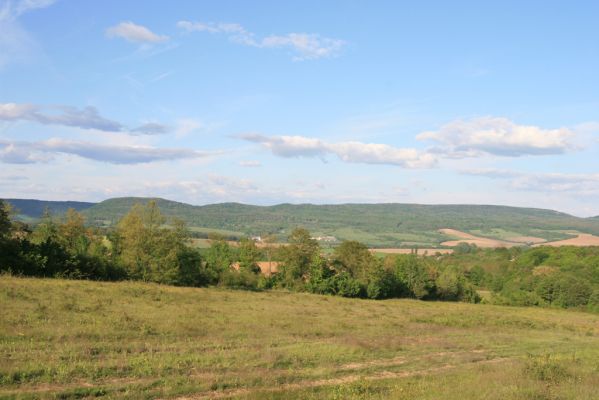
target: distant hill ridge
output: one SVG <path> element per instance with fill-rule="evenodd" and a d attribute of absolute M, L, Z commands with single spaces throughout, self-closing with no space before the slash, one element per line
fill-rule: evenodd
<path fill-rule="evenodd" d="M 18 215 L 26 218 L 33 219 L 40 218 L 47 208 L 52 214 L 64 214 L 70 207 L 78 211 L 82 211 L 93 206 L 98 203 L 73 201 L 49 201 L 33 199 L 3 199 L 14 207 Z"/>
<path fill-rule="evenodd" d="M 50 202 L 35 200 L 7 200 L 25 215 L 32 218 L 39 217 L 46 206 L 56 213 L 63 213 L 69 206 L 82 211 L 90 224 L 112 226 L 136 203 L 146 203 L 151 200 L 156 201 L 162 212 L 169 218 L 175 217 L 184 220 L 193 230 L 204 231 L 216 230 L 241 236 L 271 233 L 286 236 L 295 226 L 302 226 L 319 235 L 331 235 L 341 239 L 358 240 L 371 245 L 398 246 L 419 246 L 437 244 L 448 239 L 437 230 L 448 227 L 474 233 L 483 236 L 504 239 L 520 235 L 539 237 L 548 240 L 558 240 L 570 237 L 564 231 L 577 231 L 599 235 L 599 218 L 581 218 L 553 210 L 491 205 L 432 205 L 389 203 L 385 204 L 348 204 L 326 205 L 302 204 L 282 204 L 271 206 L 259 206 L 236 203 L 224 203 L 199 206 L 158 198 L 125 197 L 109 199 L 98 203 L 74 202 Z"/>

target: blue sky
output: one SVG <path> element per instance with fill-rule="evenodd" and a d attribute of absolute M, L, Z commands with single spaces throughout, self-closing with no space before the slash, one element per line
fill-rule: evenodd
<path fill-rule="evenodd" d="M 599 23 L 599 3 L 592 1 L 467 2 L 233 1 L 146 1 L 0 0 L 0 197 L 97 201 L 116 196 L 157 196 L 197 204 L 232 201 L 256 204 L 373 202 L 497 204 L 551 208 L 581 216 L 599 215 Z"/>

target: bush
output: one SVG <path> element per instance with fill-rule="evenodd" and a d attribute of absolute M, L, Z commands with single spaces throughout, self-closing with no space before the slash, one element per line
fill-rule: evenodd
<path fill-rule="evenodd" d="M 230 269 L 221 274 L 221 278 L 219 284 L 226 287 L 237 289 L 254 290 L 258 288 L 258 283 L 259 279 L 258 275 L 248 271 L 242 270 L 236 271 L 238 270 Z"/>

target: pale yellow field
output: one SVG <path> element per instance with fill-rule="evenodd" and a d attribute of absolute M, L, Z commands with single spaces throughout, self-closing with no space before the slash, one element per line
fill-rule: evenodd
<path fill-rule="evenodd" d="M 540 244 L 539 245 L 556 247 L 563 246 L 599 246 L 599 237 L 589 234 L 581 234 L 576 237 L 568 239 Z"/>
<path fill-rule="evenodd" d="M 476 236 L 468 233 L 453 229 L 447 228 L 439 229 L 439 232 L 446 235 L 458 238 L 457 240 L 453 240 L 442 242 L 441 245 L 451 247 L 456 246 L 460 243 L 464 243 L 473 244 L 479 247 L 484 248 L 512 247 L 521 244 L 517 243 L 494 239 L 485 238 Z"/>

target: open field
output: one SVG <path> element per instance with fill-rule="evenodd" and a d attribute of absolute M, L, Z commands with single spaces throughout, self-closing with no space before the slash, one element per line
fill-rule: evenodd
<path fill-rule="evenodd" d="M 558 247 L 559 246 L 599 246 L 599 237 L 589 234 L 578 234 L 576 237 L 559 241 L 550 242 L 544 243 L 542 245 Z"/>
<path fill-rule="evenodd" d="M 439 229 L 439 232 L 445 235 L 456 238 L 456 240 L 452 240 L 443 242 L 440 245 L 453 247 L 463 242 L 475 245 L 482 248 L 511 247 L 514 246 L 519 245 L 519 243 L 509 242 L 504 240 L 492 239 L 473 235 L 466 232 L 460 231 L 455 229 L 446 228 L 442 229 Z"/>
<path fill-rule="evenodd" d="M 404 300 L 371 301 L 282 292 L 249 292 L 214 289 L 181 288 L 139 283 L 118 283 L 14 278 L 6 276 L 0 277 L 0 398 L 80 398 L 84 397 L 209 399 L 214 398 L 277 399 L 597 399 L 599 382 L 599 315 L 571 311 Z"/>

